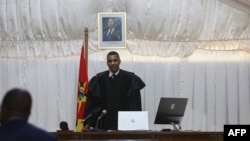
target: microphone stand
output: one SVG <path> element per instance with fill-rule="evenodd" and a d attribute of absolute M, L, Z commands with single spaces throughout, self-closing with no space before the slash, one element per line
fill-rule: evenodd
<path fill-rule="evenodd" d="M 84 125 L 84 122 L 93 115 L 91 114 L 90 114 L 80 122 Z"/>
<path fill-rule="evenodd" d="M 103 110 L 101 114 L 97 119 L 95 128 L 91 129 L 94 131 L 100 131 L 102 129 L 99 129 L 99 121 L 102 120 L 103 116 L 107 114 L 107 110 Z"/>
<path fill-rule="evenodd" d="M 179 123 L 177 128 L 177 125 L 173 122 L 171 122 L 172 126 L 173 126 L 173 130 L 176 131 L 180 131 L 181 129 L 181 127 Z M 179 127 L 179 128 L 178 129 L 178 127 Z"/>
<path fill-rule="evenodd" d="M 101 119 L 97 119 L 95 128 L 92 127 L 90 130 L 93 131 L 101 131 L 101 129 L 99 129 L 99 120 Z"/>

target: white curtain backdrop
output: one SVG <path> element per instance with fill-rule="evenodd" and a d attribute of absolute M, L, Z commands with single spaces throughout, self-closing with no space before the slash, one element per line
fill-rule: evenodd
<path fill-rule="evenodd" d="M 142 91 L 143 110 L 149 111 L 149 122 L 151 130 L 159 130 L 169 125 L 154 125 L 154 120 L 160 97 L 185 97 L 189 99 L 184 118 L 181 123 L 183 130 L 223 131 L 223 124 L 250 124 L 250 53 L 249 26 L 250 17 L 248 12 L 240 7 L 231 7 L 229 3 L 217 0 L 98 0 L 0 0 L 0 91 L 0 101 L 7 90 L 14 87 L 25 87 L 32 93 L 33 101 L 32 113 L 29 121 L 49 131 L 56 131 L 59 127 L 59 123 L 63 120 L 68 122 L 71 130 L 75 130 L 77 84 L 78 80 L 80 52 L 83 40 L 85 26 L 89 29 L 89 70 L 89 79 L 98 72 L 108 69 L 105 63 L 107 50 L 98 50 L 98 24 L 97 18 L 98 12 L 126 12 L 127 40 L 127 48 L 118 50 L 122 60 L 121 68 L 135 72 L 145 81 L 146 86 Z"/>

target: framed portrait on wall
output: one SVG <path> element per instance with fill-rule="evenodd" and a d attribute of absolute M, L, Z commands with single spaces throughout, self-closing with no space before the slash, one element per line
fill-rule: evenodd
<path fill-rule="evenodd" d="M 124 12 L 114 12 L 110 13 L 98 13 L 98 48 L 101 49 L 109 49 L 126 48 L 126 13 Z"/>

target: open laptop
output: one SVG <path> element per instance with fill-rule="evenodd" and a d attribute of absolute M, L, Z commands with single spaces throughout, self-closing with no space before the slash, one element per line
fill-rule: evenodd
<path fill-rule="evenodd" d="M 179 125 L 184 115 L 188 99 L 189 98 L 178 98 L 166 97 L 162 97 L 160 100 L 156 115 L 154 123 L 157 124 L 172 124 L 176 130 L 176 124 Z"/>
<path fill-rule="evenodd" d="M 119 111 L 118 114 L 118 130 L 124 131 L 139 130 L 149 130 L 149 124 L 148 115 L 148 111 Z"/>

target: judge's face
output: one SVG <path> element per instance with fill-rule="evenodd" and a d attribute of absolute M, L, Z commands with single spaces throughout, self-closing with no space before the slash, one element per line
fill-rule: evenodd
<path fill-rule="evenodd" d="M 121 62 L 119 56 L 115 55 L 108 55 L 107 58 L 107 64 L 109 68 L 110 71 L 114 73 L 117 71 L 118 71 L 120 63 Z"/>

